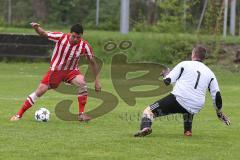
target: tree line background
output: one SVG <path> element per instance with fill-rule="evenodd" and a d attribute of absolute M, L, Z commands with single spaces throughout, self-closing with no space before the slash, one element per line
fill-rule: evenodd
<path fill-rule="evenodd" d="M 29 27 L 29 22 L 34 21 L 47 25 L 61 28 L 75 23 L 80 22 L 84 24 L 85 28 L 90 29 L 113 30 L 119 30 L 120 8 L 120 0 L 100 0 L 99 24 L 97 27 L 95 23 L 96 13 L 96 0 L 11 0 L 11 5 L 12 11 L 11 16 L 11 20 L 9 23 L 9 12 L 8 8 L 9 4 L 9 0 L 0 0 L 0 26 Z M 203 9 L 204 4 L 206 0 L 130 0 L 130 31 L 145 31 L 166 33 L 179 32 L 184 32 L 191 33 L 196 31 Z M 209 0 L 207 5 L 202 23 L 200 32 L 209 34 L 218 33 L 222 33 L 223 23 L 223 0 Z M 240 35 L 240 4 L 238 1 L 237 6 L 236 33 Z"/>

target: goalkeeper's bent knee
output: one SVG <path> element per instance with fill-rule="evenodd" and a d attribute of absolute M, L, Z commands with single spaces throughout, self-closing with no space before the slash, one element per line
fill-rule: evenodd
<path fill-rule="evenodd" d="M 143 112 L 142 118 L 143 117 L 145 117 L 151 119 L 153 122 L 154 116 L 154 115 L 151 110 L 149 106 L 146 108 L 145 109 Z"/>

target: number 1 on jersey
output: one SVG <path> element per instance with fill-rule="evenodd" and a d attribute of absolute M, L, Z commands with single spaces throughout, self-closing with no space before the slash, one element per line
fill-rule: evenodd
<path fill-rule="evenodd" d="M 197 88 L 201 74 L 199 71 L 197 71 L 198 75 L 196 83 L 194 89 L 198 89 Z"/>

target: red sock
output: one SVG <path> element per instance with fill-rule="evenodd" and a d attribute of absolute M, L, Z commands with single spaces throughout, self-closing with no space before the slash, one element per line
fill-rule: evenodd
<path fill-rule="evenodd" d="M 79 113 L 83 113 L 84 111 L 87 100 L 87 95 L 79 95 L 78 97 L 79 109 Z"/>
<path fill-rule="evenodd" d="M 20 118 L 21 118 L 25 111 L 29 109 L 32 105 L 28 100 L 25 100 L 25 101 L 21 108 L 18 112 L 17 114 L 19 117 Z"/>

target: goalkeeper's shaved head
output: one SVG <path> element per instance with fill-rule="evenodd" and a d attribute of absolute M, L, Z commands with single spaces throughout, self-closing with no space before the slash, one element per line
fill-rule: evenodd
<path fill-rule="evenodd" d="M 192 60 L 196 60 L 203 61 L 205 60 L 207 51 L 205 47 L 202 45 L 196 45 L 193 50 L 192 53 Z"/>

